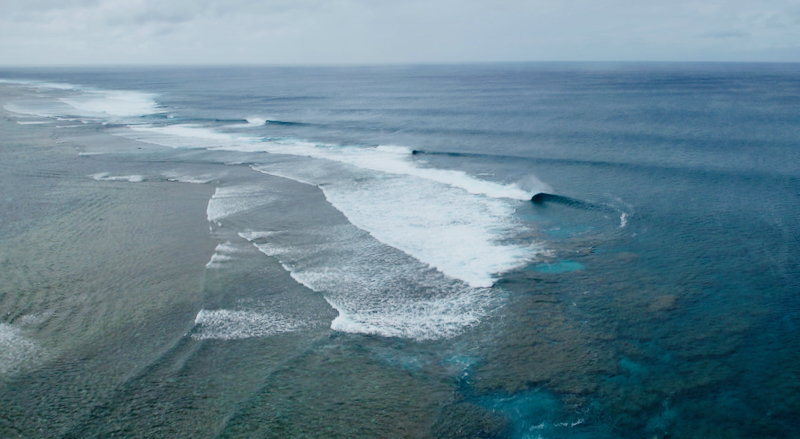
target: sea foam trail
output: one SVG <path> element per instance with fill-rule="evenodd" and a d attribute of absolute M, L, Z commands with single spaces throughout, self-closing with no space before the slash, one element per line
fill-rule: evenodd
<path fill-rule="evenodd" d="M 215 339 L 231 340 L 270 336 L 280 333 L 293 331 L 303 326 L 303 324 L 275 313 L 244 310 L 227 310 L 223 309 L 213 310 L 202 309 L 197 315 L 195 321 L 196 329 L 192 332 L 191 337 L 198 340 Z"/>
<path fill-rule="evenodd" d="M 161 173 L 167 180 L 176 182 L 196 184 L 206 184 L 219 177 L 218 175 L 208 174 L 193 175 L 185 172 L 172 171 L 169 171 Z"/>
<path fill-rule="evenodd" d="M 75 117 L 97 119 L 112 121 L 123 121 L 131 118 L 161 113 L 165 111 L 157 104 L 155 94 L 132 91 L 106 90 L 95 89 L 68 84 L 60 84 L 19 81 L 3 81 L 7 83 L 35 88 L 41 91 L 50 90 L 58 92 L 61 96 L 56 98 L 44 99 L 38 99 L 34 101 L 18 102 L 4 106 L 8 110 L 16 113 L 53 118 Z"/>
<path fill-rule="evenodd" d="M 252 138 L 217 132 L 207 128 L 183 124 L 160 127 L 144 125 L 134 126 L 120 134 L 142 141 L 180 148 L 192 147 L 219 150 L 261 152 L 308 157 L 317 160 L 254 166 L 260 172 L 319 186 L 330 203 L 344 214 L 352 224 L 368 232 L 379 241 L 401 250 L 447 275 L 465 282 L 474 287 L 488 287 L 493 285 L 497 275 L 527 265 L 542 249 L 536 244 L 509 243 L 521 233 L 522 226 L 511 219 L 520 200 L 530 200 L 531 193 L 516 186 L 481 180 L 458 171 L 419 167 L 412 159 L 411 149 L 385 146 L 374 148 L 319 146 L 303 142 L 287 143 L 267 142 Z"/>
<path fill-rule="evenodd" d="M 224 263 L 235 260 L 236 259 L 232 256 L 240 251 L 229 241 L 217 245 L 214 253 L 208 263 L 206 264 L 206 268 L 213 269 L 217 269 L 223 266 Z"/>
<path fill-rule="evenodd" d="M 209 222 L 218 222 L 222 219 L 250 209 L 270 203 L 273 199 L 264 188 L 256 186 L 232 186 L 228 187 L 218 187 L 207 205 L 207 218 Z"/>
<path fill-rule="evenodd" d="M 273 175 L 318 185 L 332 205 L 344 214 L 353 225 L 368 232 L 379 241 L 398 249 L 453 278 L 461 280 L 474 287 L 491 287 L 495 280 L 495 275 L 526 265 L 541 249 L 535 244 L 505 244 L 501 242 L 518 234 L 521 226 L 511 219 L 515 206 L 512 201 L 475 195 L 431 181 L 408 176 L 367 175 L 349 176 L 345 170 L 333 170 L 329 173 L 312 166 L 291 167 L 282 165 L 254 166 L 254 169 Z"/>
<path fill-rule="evenodd" d="M 326 300 L 339 314 L 330 327 L 338 331 L 425 340 L 451 337 L 460 334 L 466 328 L 477 324 L 489 312 L 497 300 L 491 289 L 471 287 L 462 282 L 447 277 L 403 253 L 379 242 L 352 225 L 342 225 L 293 229 L 280 232 L 249 231 L 240 233 L 241 237 L 253 242 L 260 251 L 277 259 L 296 281 L 315 291 L 322 292 Z"/>
<path fill-rule="evenodd" d="M 19 115 L 48 118 L 55 118 L 59 115 L 67 112 L 66 107 L 68 106 L 61 104 L 66 108 L 58 109 L 59 103 L 55 103 L 55 105 L 49 105 L 45 106 L 39 105 L 26 105 L 9 103 L 2 106 L 4 109 L 12 113 Z"/>
<path fill-rule="evenodd" d="M 476 195 L 484 195 L 495 198 L 506 198 L 528 201 L 534 193 L 545 192 L 549 189 L 546 185 L 528 190 L 521 188 L 515 184 L 504 184 L 483 180 L 473 177 L 462 171 L 422 167 L 411 160 L 413 149 L 397 146 L 360 147 L 318 144 L 298 141 L 286 142 L 263 141 L 257 138 L 218 132 L 208 128 L 190 124 L 161 126 L 143 125 L 130 127 L 133 132 L 118 134 L 141 141 L 179 148 L 205 148 L 245 152 L 264 152 L 311 157 L 340 162 L 364 169 L 393 174 L 406 175 L 436 182 L 459 188 Z"/>
<path fill-rule="evenodd" d="M 138 92 L 118 91 L 101 91 L 85 90 L 79 94 L 66 98 L 60 98 L 61 101 L 78 110 L 80 115 L 98 117 L 114 116 L 119 117 L 131 117 L 155 114 L 163 112 L 158 106 L 154 99 L 156 95 Z"/>
<path fill-rule="evenodd" d="M 42 90 L 48 89 L 65 90 L 71 90 L 79 88 L 79 86 L 71 84 L 65 83 L 55 83 L 36 81 L 24 80 L 20 80 L 0 79 L 0 83 L 4 83 L 9 84 L 26 86 Z"/>
<path fill-rule="evenodd" d="M 137 183 L 145 181 L 144 176 L 140 175 L 114 176 L 112 176 L 107 172 L 103 172 L 95 174 L 89 176 L 98 181 L 126 181 L 134 183 Z"/>
<path fill-rule="evenodd" d="M 488 196 L 494 198 L 506 198 L 518 200 L 530 200 L 532 194 L 514 184 L 507 185 L 475 178 L 462 171 L 420 167 L 411 160 L 412 150 L 408 148 L 395 146 L 380 146 L 372 148 L 324 145 L 317 145 L 305 142 L 284 143 L 270 142 L 249 142 L 244 144 L 224 145 L 213 149 L 244 151 L 261 151 L 282 154 L 298 155 L 335 161 L 365 169 L 389 174 L 404 175 L 439 183 L 463 190 L 471 194 Z"/>

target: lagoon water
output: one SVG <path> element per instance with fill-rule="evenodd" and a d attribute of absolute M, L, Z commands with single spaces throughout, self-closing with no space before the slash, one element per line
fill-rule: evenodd
<path fill-rule="evenodd" d="M 0 69 L 2 176 L 4 199 L 0 201 L 0 437 L 195 437 L 788 438 L 800 436 L 800 67 L 795 64 L 541 64 L 451 66 Z M 533 204 L 535 193 L 559 195 Z"/>

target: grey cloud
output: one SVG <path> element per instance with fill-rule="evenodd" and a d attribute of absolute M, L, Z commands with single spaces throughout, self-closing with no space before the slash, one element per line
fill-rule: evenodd
<path fill-rule="evenodd" d="M 765 52 L 774 59 L 800 61 L 797 51 L 785 49 L 787 41 L 800 41 L 800 5 L 794 0 L 680 0 L 665 3 L 652 0 L 558 0 L 107 0 L 0 0 L 0 63 L 73 62 L 153 63 L 238 62 L 273 63 L 355 63 L 569 60 L 743 60 L 762 57 Z"/>
<path fill-rule="evenodd" d="M 764 27 L 774 29 L 786 29 L 800 24 L 800 11 L 796 10 L 786 11 L 783 13 L 777 13 L 765 14 L 761 21 Z"/>
<path fill-rule="evenodd" d="M 196 11 L 171 8 L 161 8 L 153 7 L 124 13 L 108 15 L 105 20 L 107 24 L 115 26 L 128 24 L 135 25 L 142 25 L 150 23 L 176 24 L 190 21 L 200 14 Z"/>
<path fill-rule="evenodd" d="M 254 2 L 250 0 L 204 0 L 200 1 L 192 0 L 176 0 L 167 2 L 158 0 L 145 0 L 128 9 L 120 8 L 114 8 L 101 15 L 104 23 L 117 28 L 127 26 L 132 28 L 141 27 L 149 27 L 152 35 L 163 35 L 175 32 L 177 26 L 197 21 L 212 23 L 238 16 L 259 17 L 272 17 L 318 9 L 322 1 L 314 0 L 271 0 Z M 105 0 L 106 5 L 117 0 Z"/>
<path fill-rule="evenodd" d="M 711 32 L 699 34 L 698 37 L 703 38 L 715 39 L 738 38 L 742 38 L 751 36 L 751 33 L 743 31 L 737 30 L 733 30 L 729 31 Z"/>

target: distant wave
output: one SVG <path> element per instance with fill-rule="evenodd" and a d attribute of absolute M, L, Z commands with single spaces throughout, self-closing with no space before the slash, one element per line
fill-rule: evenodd
<path fill-rule="evenodd" d="M 133 91 L 103 90 L 67 84 L 59 84 L 31 81 L 18 81 L 6 80 L 2 82 L 44 89 L 62 90 L 66 95 L 59 97 L 55 103 L 59 102 L 67 105 L 65 106 L 51 105 L 46 107 L 39 103 L 34 107 L 27 107 L 20 103 L 5 105 L 6 109 L 13 112 L 44 117 L 72 117 L 97 118 L 117 122 L 122 119 L 159 114 L 165 112 L 155 100 L 156 94 Z"/>
<path fill-rule="evenodd" d="M 642 172 L 665 171 L 684 174 L 711 174 L 737 176 L 746 175 L 764 175 L 765 173 L 752 170 L 729 170 L 710 167 L 704 167 L 682 166 L 649 162 L 620 162 L 586 159 L 572 159 L 515 155 L 493 154 L 443 151 L 433 151 L 414 149 L 411 154 L 421 156 L 439 156 L 473 158 L 495 160 L 527 161 L 533 163 L 584 166 L 590 167 L 628 169 Z"/>
<path fill-rule="evenodd" d="M 305 324 L 274 313 L 243 310 L 227 310 L 223 309 L 211 310 L 201 309 L 195 319 L 195 328 L 191 334 L 192 338 L 199 340 L 213 339 L 232 340 L 268 336 L 284 332 L 292 332 Z"/>
<path fill-rule="evenodd" d="M 63 102 L 79 110 L 81 115 L 98 116 L 104 116 L 131 117 L 149 115 L 163 112 L 154 99 L 155 95 L 138 92 L 118 91 L 85 91 L 81 94 L 73 97 L 59 99 Z"/>
<path fill-rule="evenodd" d="M 141 175 L 112 176 L 107 172 L 103 172 L 95 174 L 89 176 L 98 181 L 126 181 L 134 183 L 137 183 L 145 181 L 145 178 Z"/>
<path fill-rule="evenodd" d="M 266 117 L 257 116 L 253 116 L 245 119 L 223 120 L 219 119 L 215 119 L 216 122 L 234 122 L 238 124 L 229 126 L 229 128 L 249 128 L 267 125 L 305 126 L 309 124 L 303 123 L 278 120 Z"/>
<path fill-rule="evenodd" d="M 280 125 L 290 125 L 305 126 L 310 124 L 305 123 L 297 122 L 274 120 L 267 119 L 265 123 L 269 124 Z"/>
<path fill-rule="evenodd" d="M 76 90 L 82 87 L 81 86 L 65 83 L 54 83 L 41 81 L 25 80 L 0 79 L 0 83 L 12 84 L 17 85 L 27 86 L 39 89 L 47 89 L 70 90 Z"/>
<path fill-rule="evenodd" d="M 0 323 L 0 376 L 12 373 L 20 370 L 23 365 L 41 355 L 42 349 L 24 335 L 19 327 L 4 323 Z"/>

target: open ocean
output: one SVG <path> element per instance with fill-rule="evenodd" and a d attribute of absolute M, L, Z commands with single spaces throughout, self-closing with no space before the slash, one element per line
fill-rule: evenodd
<path fill-rule="evenodd" d="M 25 146 L 1 131 L 3 199 L 0 205 L 0 437 L 180 437 L 701 438 L 800 438 L 800 64 L 545 63 L 434 66 L 344 67 L 197 67 L 0 69 L 3 116 L 18 138 L 40 136 L 54 153 Z M 168 220 L 155 222 L 143 203 Z M 113 204 L 116 217 L 96 213 Z"/>

